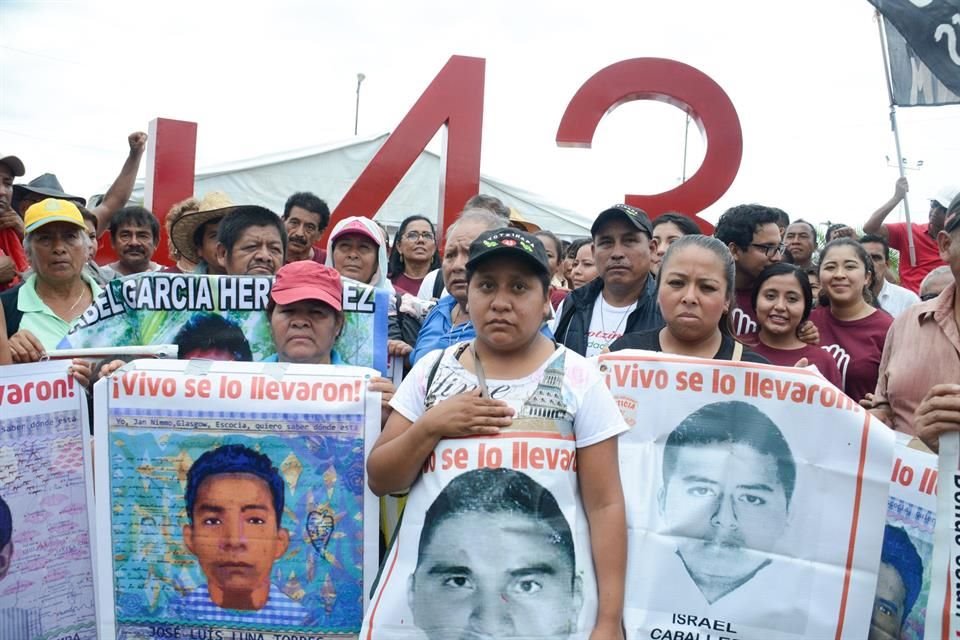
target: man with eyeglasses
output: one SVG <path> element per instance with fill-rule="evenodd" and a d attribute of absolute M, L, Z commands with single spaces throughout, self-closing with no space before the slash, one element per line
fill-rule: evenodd
<path fill-rule="evenodd" d="M 888 281 L 886 277 L 889 268 L 890 248 L 885 238 L 879 235 L 868 234 L 861 237 L 859 241 L 870 257 L 875 270 L 875 276 L 871 282 L 871 290 L 879 303 L 881 308 L 893 317 L 896 318 L 913 305 L 920 301 L 919 297 L 911 291 Z"/>
<path fill-rule="evenodd" d="M 756 278 L 765 267 L 781 261 L 785 247 L 781 240 L 778 210 L 774 208 L 756 204 L 748 204 L 731 207 L 719 218 L 714 236 L 728 246 L 736 264 L 735 283 L 736 307 L 730 315 L 735 336 L 740 339 L 752 337 L 758 332 L 758 324 L 752 306 L 752 291 Z"/>
<path fill-rule="evenodd" d="M 960 310 L 960 302 L 956 295 L 960 274 L 960 195 L 952 201 L 937 239 L 940 257 L 949 267 L 954 279 L 936 298 L 914 305 L 894 320 L 889 330 L 880 363 L 877 387 L 872 397 L 868 397 L 866 405 L 896 430 L 919 436 L 935 451 L 942 431 L 960 430 Z"/>
<path fill-rule="evenodd" d="M 289 197 L 285 204 L 282 218 L 288 237 L 287 251 L 285 264 L 305 260 L 311 260 L 323 265 L 326 258 L 326 251 L 314 246 L 328 225 L 330 216 L 328 205 L 320 198 L 309 192 L 298 192 Z"/>

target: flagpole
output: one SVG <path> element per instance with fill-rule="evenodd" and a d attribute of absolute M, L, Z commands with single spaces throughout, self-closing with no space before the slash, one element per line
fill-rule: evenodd
<path fill-rule="evenodd" d="M 889 100 L 889 115 L 894 138 L 899 174 L 901 178 L 905 177 L 905 169 L 901 150 L 894 98 L 889 64 L 887 44 L 885 36 L 883 18 L 877 9 L 876 14 L 879 33 Z M 906 224 L 910 265 L 914 267 L 917 265 L 915 247 L 910 215 L 908 199 L 905 195 L 903 202 Z"/>

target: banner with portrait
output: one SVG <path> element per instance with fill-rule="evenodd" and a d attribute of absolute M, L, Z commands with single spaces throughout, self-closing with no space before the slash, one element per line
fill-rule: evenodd
<path fill-rule="evenodd" d="M 102 577 L 97 586 L 103 636 L 133 639 L 289 637 L 300 639 L 354 637 L 360 628 L 365 600 L 377 568 L 377 502 L 365 483 L 364 459 L 380 427 L 380 395 L 366 389 L 374 370 L 348 366 L 137 360 L 96 385 L 98 569 Z"/>
<path fill-rule="evenodd" d="M 451 638 L 511 638 L 565 640 L 588 640 L 597 617 L 597 591 L 587 519 L 578 493 L 577 439 L 588 436 L 573 429 L 593 417 L 599 424 L 621 425 L 615 404 L 596 402 L 593 392 L 604 385 L 591 363 L 560 348 L 535 374 L 518 380 L 487 380 L 490 397 L 507 402 L 515 411 L 511 425 L 495 436 L 442 439 L 424 462 L 420 474 L 409 492 L 401 522 L 384 560 L 360 638 L 364 640 L 443 640 Z M 435 353 L 418 361 L 391 403 L 397 412 L 411 420 L 454 395 L 478 386 L 477 378 L 460 367 L 451 348 L 431 375 Z"/>
<path fill-rule="evenodd" d="M 890 478 L 890 490 L 887 505 L 887 520 L 884 532 L 875 602 L 871 622 L 871 637 L 891 637 L 903 640 L 923 640 L 931 586 L 932 560 L 936 519 L 937 457 L 929 451 L 912 447 L 909 435 L 897 433 L 893 466 Z"/>
<path fill-rule="evenodd" d="M 628 552 L 625 622 L 628 638 L 656 640 L 705 637 L 735 640 L 793 640 L 803 638 L 867 638 L 873 608 L 893 449 L 893 433 L 812 370 L 694 359 L 637 351 L 623 351 L 599 357 L 599 365 L 631 429 L 620 438 L 621 474 L 627 506 Z"/>
<path fill-rule="evenodd" d="M 117 346 L 173 344 L 180 346 L 180 359 L 203 358 L 221 360 L 262 361 L 276 353 L 266 312 L 273 278 L 269 276 L 228 276 L 158 273 L 142 273 L 110 281 L 57 348 L 64 349 Z M 387 319 L 389 296 L 386 292 L 346 278 L 343 282 L 344 327 L 333 348 L 346 363 L 387 372 Z"/>
<path fill-rule="evenodd" d="M 940 436 L 938 463 L 936 518 L 934 538 L 933 563 L 925 629 L 927 639 L 950 640 L 960 637 L 960 432 L 947 432 Z"/>
<path fill-rule="evenodd" d="M 68 371 L 68 361 L 0 366 L 0 638 L 24 640 L 70 639 L 89 640 L 97 639 L 93 558 L 91 552 L 92 490 L 86 393 Z"/>

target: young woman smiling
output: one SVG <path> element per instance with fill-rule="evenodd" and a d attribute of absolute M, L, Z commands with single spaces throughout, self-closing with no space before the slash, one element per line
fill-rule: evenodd
<path fill-rule="evenodd" d="M 766 359 L 747 349 L 733 337 L 728 314 L 734 304 L 735 268 L 732 255 L 722 242 L 710 236 L 688 235 L 673 241 L 662 260 L 658 280 L 657 299 L 666 324 L 664 328 L 627 334 L 611 344 L 610 351 L 630 348 L 657 351 L 701 358 L 721 360 L 739 360 L 766 363 Z"/>
<path fill-rule="evenodd" d="M 825 378 L 838 387 L 843 384 L 835 361 L 825 350 L 813 345 L 806 344 L 797 337 L 798 327 L 807 320 L 813 307 L 813 295 L 810 283 L 804 270 L 792 264 L 778 263 L 766 267 L 759 275 L 754 287 L 752 302 L 759 326 L 758 343 L 752 348 L 775 365 L 793 367 L 802 359 L 815 366 Z"/>
<path fill-rule="evenodd" d="M 841 374 L 845 393 L 858 402 L 876 389 L 879 365 L 887 333 L 893 320 L 887 313 L 871 305 L 872 295 L 868 289 L 874 277 L 873 264 L 868 254 L 859 243 L 848 238 L 839 238 L 828 243 L 821 252 L 820 265 L 821 305 L 811 313 L 810 318 L 816 325 L 820 333 L 820 345 L 834 357 Z"/>

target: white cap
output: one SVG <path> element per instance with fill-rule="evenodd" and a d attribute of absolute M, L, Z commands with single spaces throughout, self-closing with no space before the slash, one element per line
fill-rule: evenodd
<path fill-rule="evenodd" d="M 960 187 L 949 185 L 941 187 L 931 200 L 937 202 L 944 208 L 948 208 L 953 200 L 960 194 Z"/>

